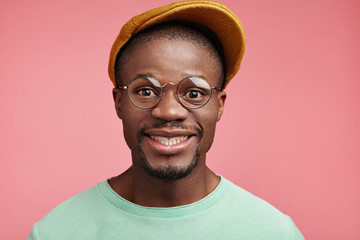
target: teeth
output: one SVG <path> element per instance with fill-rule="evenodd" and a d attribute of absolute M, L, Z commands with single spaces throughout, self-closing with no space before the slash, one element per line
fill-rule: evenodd
<path fill-rule="evenodd" d="M 160 136 L 149 136 L 153 139 L 165 145 L 173 145 L 184 141 L 188 139 L 188 136 L 181 136 L 169 138 Z"/>

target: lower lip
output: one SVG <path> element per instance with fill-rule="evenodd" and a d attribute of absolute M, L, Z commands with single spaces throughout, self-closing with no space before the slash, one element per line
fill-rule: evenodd
<path fill-rule="evenodd" d="M 178 154 L 182 152 L 194 141 L 195 141 L 195 136 L 191 136 L 186 140 L 176 144 L 170 145 L 165 145 L 153 139 L 148 136 L 145 137 L 146 140 L 149 144 L 152 149 L 159 154 L 164 155 L 171 155 Z"/>

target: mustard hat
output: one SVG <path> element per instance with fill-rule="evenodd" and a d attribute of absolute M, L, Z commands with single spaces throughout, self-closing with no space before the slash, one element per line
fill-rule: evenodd
<path fill-rule="evenodd" d="M 133 35 L 153 25 L 169 21 L 178 20 L 191 21 L 205 26 L 211 30 L 216 35 L 222 46 L 224 54 L 226 71 L 224 89 L 230 81 L 238 72 L 245 49 L 245 34 L 241 23 L 234 13 L 220 2 L 197 0 L 186 1 L 177 2 L 164 6 L 149 10 L 130 19 L 121 29 L 111 49 L 108 70 L 109 76 L 115 87 L 116 86 L 115 73 L 115 66 L 116 58 L 120 50 L 129 40 Z"/>

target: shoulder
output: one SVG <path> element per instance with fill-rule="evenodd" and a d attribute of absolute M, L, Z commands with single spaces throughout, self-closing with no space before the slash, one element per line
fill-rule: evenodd
<path fill-rule="evenodd" d="M 285 214 L 269 203 L 233 183 L 228 180 L 224 179 L 230 185 L 229 190 L 223 200 L 223 211 L 228 212 L 227 216 L 231 216 L 233 222 L 236 224 L 240 223 L 245 224 L 246 228 L 242 231 L 248 231 L 252 229 L 268 236 L 273 236 L 267 239 L 304 239 L 289 216 Z"/>
<path fill-rule="evenodd" d="M 227 194 L 225 199 L 227 203 L 236 208 L 242 209 L 243 210 L 245 209 L 254 213 L 258 212 L 264 214 L 271 214 L 277 216 L 284 216 L 284 214 L 272 205 L 266 201 L 235 184 L 228 180 L 224 179 L 230 185 L 229 190 Z"/>
<path fill-rule="evenodd" d="M 99 190 L 98 185 L 103 183 L 99 183 L 92 187 L 74 196 L 60 204 L 51 211 L 48 214 L 35 224 L 33 230 L 36 229 L 39 235 L 46 236 L 48 233 L 61 231 L 64 232 L 68 231 L 68 229 L 74 229 L 73 227 L 80 225 L 85 221 L 89 219 L 94 215 L 98 215 L 107 204 Z"/>
<path fill-rule="evenodd" d="M 96 185 L 90 188 L 75 195 L 57 206 L 44 217 L 44 219 L 50 219 L 56 216 L 67 214 L 65 215 L 74 215 L 74 214 L 82 211 L 87 208 L 91 205 L 97 204 L 97 202 L 101 201 L 101 195 L 98 189 L 98 184 L 96 184 Z"/>

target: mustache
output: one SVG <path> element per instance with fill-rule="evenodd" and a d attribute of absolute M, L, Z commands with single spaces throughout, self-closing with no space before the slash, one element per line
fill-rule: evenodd
<path fill-rule="evenodd" d="M 203 137 L 203 131 L 201 128 L 193 126 L 188 126 L 184 124 L 177 122 L 161 122 L 159 123 L 155 123 L 151 126 L 144 126 L 144 127 L 139 129 L 138 135 L 138 139 L 142 140 L 143 137 L 148 129 L 152 129 L 171 128 L 175 128 L 182 129 L 191 130 L 196 132 L 199 140 Z"/>

